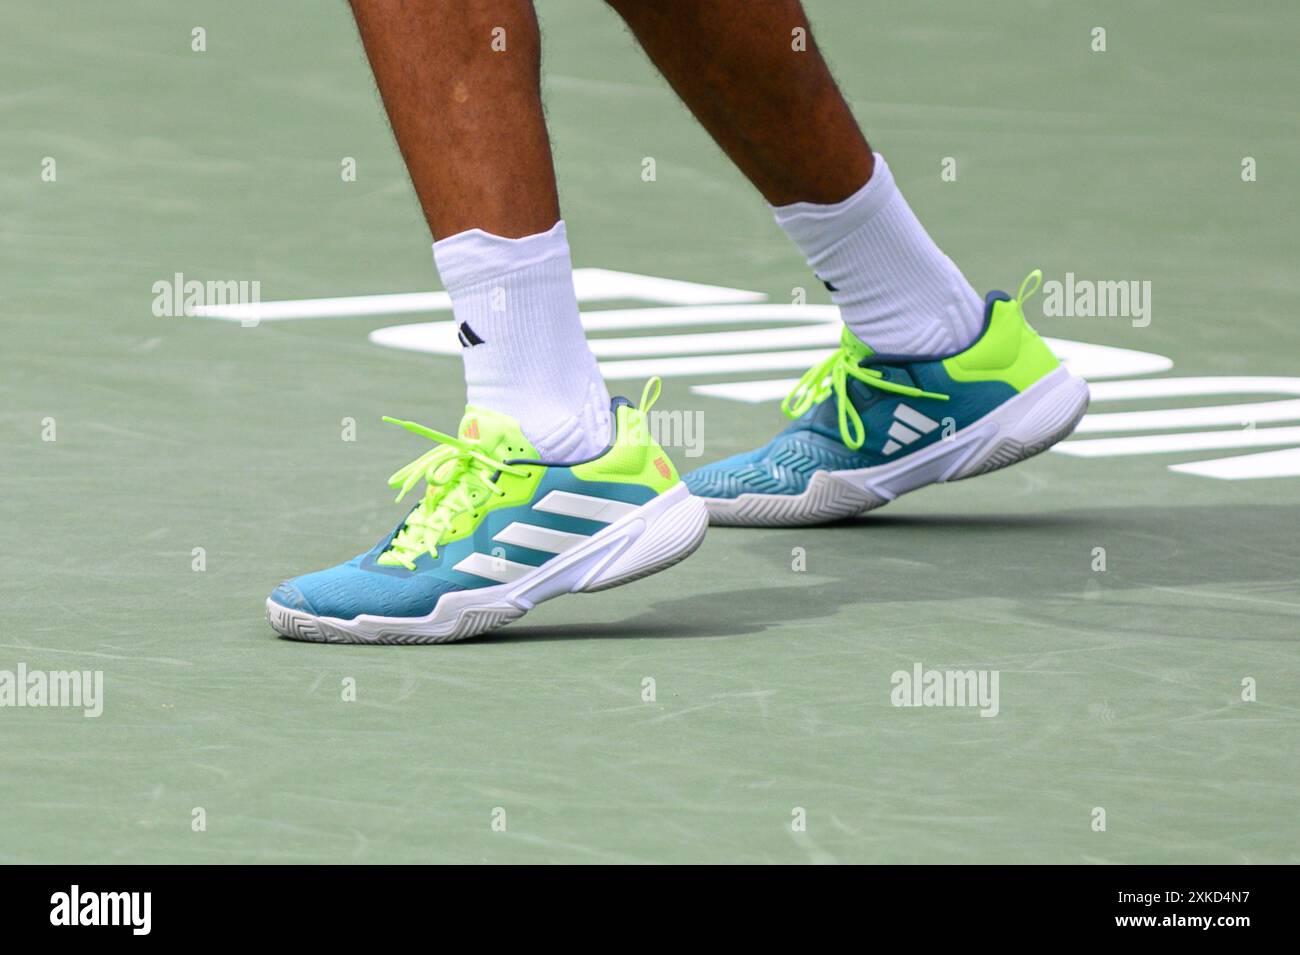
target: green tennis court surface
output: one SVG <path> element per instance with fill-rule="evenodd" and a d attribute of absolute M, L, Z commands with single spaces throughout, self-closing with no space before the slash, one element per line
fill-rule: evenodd
<path fill-rule="evenodd" d="M 262 614 L 277 581 L 360 553 L 398 520 L 385 477 L 426 448 L 379 417 L 383 413 L 453 427 L 462 397 L 460 359 L 371 343 L 376 330 L 449 318 L 432 310 L 240 322 L 154 314 L 158 281 L 258 281 L 264 302 L 436 291 L 427 238 L 343 3 L 29 4 L 11 12 L 0 67 L 2 246 L 0 671 L 103 671 L 102 716 L 70 708 L 0 707 L 0 859 L 10 862 L 465 861 L 1279 862 L 1300 860 L 1296 811 L 1299 441 L 1300 351 L 1296 329 L 1297 7 L 1287 3 L 934 3 L 809 0 L 810 17 L 860 117 L 922 219 L 979 288 L 1011 288 L 1036 265 L 1050 281 L 1149 283 L 1148 312 L 1109 317 L 1029 316 L 1046 336 L 1124 350 L 1087 352 L 1097 415 L 1133 413 L 1013 470 L 917 493 L 854 523 L 793 531 L 715 529 L 690 562 L 622 589 L 552 602 L 500 634 L 442 648 L 354 648 L 277 641 Z M 645 276 L 761 294 L 768 305 L 829 302 L 762 206 L 595 0 L 543 0 L 549 117 L 576 266 Z M 669 364 L 661 407 L 679 413 L 678 463 L 687 468 L 758 444 L 782 424 L 775 402 L 735 400 L 755 382 L 796 378 L 803 367 L 753 370 L 740 333 L 713 368 Z M 598 342 L 751 329 L 826 327 L 795 316 L 669 322 L 676 304 L 638 279 L 609 275 L 585 309 L 656 309 L 635 332 L 592 331 Z M 894 706 L 893 674 L 917 668 L 998 674 L 998 708 Z M 610 362 L 667 363 L 644 344 L 604 346 Z M 625 364 L 611 388 L 637 397 L 645 374 Z M 789 130 L 818 149 L 814 128 Z"/>

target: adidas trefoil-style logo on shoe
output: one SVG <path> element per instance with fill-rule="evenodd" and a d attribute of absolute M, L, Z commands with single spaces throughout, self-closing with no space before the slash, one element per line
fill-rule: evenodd
<path fill-rule="evenodd" d="M 939 423 L 907 405 L 901 403 L 894 409 L 893 420 L 888 432 L 889 439 L 881 449 L 884 455 L 892 455 L 904 446 L 909 445 L 940 427 Z"/>

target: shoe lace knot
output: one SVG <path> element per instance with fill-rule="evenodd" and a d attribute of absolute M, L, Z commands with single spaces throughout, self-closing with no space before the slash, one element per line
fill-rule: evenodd
<path fill-rule="evenodd" d="M 437 557 L 437 548 L 457 516 L 478 508 L 491 497 L 500 497 L 508 493 L 496 483 L 502 473 L 523 477 L 527 472 L 523 467 L 510 464 L 484 450 L 477 439 L 460 438 L 411 422 L 385 416 L 383 420 L 436 442 L 439 446 L 429 450 L 393 474 L 387 483 L 398 490 L 397 503 L 422 480 L 426 483 L 425 494 L 376 562 L 413 570 L 417 559 L 425 553 Z"/>
<path fill-rule="evenodd" d="M 864 360 L 872 354 L 846 327 L 842 332 L 840 348 L 806 372 L 783 401 L 782 410 L 791 419 L 798 419 L 811 408 L 834 394 L 837 401 L 838 419 L 841 438 L 850 449 L 859 450 L 865 441 L 865 431 L 860 415 L 852 403 L 847 391 L 849 378 L 855 379 L 874 389 L 903 396 L 948 401 L 950 396 L 891 381 L 878 369 L 863 365 Z M 1013 301 L 1019 309 L 1037 292 L 1042 283 L 1042 270 L 1035 269 L 1023 280 Z"/>
<path fill-rule="evenodd" d="M 949 396 L 892 381 L 886 378 L 881 370 L 860 364 L 871 353 L 845 328 L 840 347 L 825 359 L 808 370 L 782 402 L 782 410 L 790 419 L 798 419 L 814 406 L 834 395 L 837 402 L 838 421 L 841 439 L 852 450 L 859 450 L 865 442 L 865 429 L 861 418 L 848 393 L 848 381 L 853 379 L 880 391 L 909 397 L 948 400 Z"/>

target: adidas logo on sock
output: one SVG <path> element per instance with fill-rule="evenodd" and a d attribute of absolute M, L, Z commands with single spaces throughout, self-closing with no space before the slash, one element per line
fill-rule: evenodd
<path fill-rule="evenodd" d="M 465 348 L 484 343 L 484 340 L 480 338 L 468 324 L 466 321 L 459 324 L 458 335 L 458 339 Z"/>
<path fill-rule="evenodd" d="M 928 434 L 940 427 L 939 423 L 901 402 L 894 410 L 894 419 L 888 432 L 890 439 L 883 447 L 882 454 L 891 455 L 904 446 L 912 444 L 924 435 Z"/>

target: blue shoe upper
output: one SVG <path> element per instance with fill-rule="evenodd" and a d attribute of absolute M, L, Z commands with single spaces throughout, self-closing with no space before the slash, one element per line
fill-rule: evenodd
<path fill-rule="evenodd" d="M 529 505 L 490 510 L 470 536 L 439 547 L 436 558 L 425 553 L 414 562 L 414 570 L 376 563 L 404 523 L 405 519 L 369 551 L 335 567 L 297 577 L 278 585 L 269 597 L 279 605 L 317 615 L 352 620 L 361 614 L 392 617 L 424 617 L 433 611 L 440 596 L 449 592 L 499 585 L 497 581 L 453 569 L 458 563 L 476 552 L 531 566 L 539 566 L 557 555 L 492 539 L 515 520 L 530 525 L 589 536 L 608 526 L 603 522 L 534 510 L 531 505 L 554 490 L 604 498 L 641 506 L 656 495 L 651 488 L 637 484 L 596 482 L 579 479 L 566 467 L 551 467 L 545 472 Z"/>
<path fill-rule="evenodd" d="M 847 447 L 841 433 L 836 397 L 831 396 L 812 407 L 764 446 L 708 464 L 683 476 L 693 495 L 727 500 L 746 493 L 792 495 L 803 493 L 815 472 L 868 468 L 902 459 L 975 422 L 1017 393 L 1011 385 L 1000 382 L 960 382 L 950 376 L 942 363 L 947 356 L 917 360 L 883 358 L 870 355 L 859 366 L 876 370 L 885 381 L 947 396 L 948 400 L 897 395 L 849 378 L 845 394 L 861 418 L 866 438 L 860 449 Z M 1009 298 L 1003 293 L 991 293 L 986 303 L 986 324 L 994 303 Z"/>

